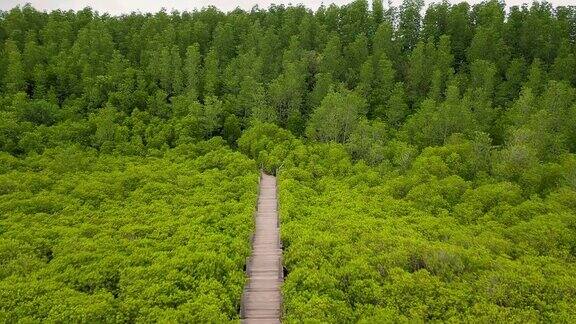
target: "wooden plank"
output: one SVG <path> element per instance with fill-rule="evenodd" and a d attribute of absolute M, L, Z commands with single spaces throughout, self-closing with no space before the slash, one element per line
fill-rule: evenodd
<path fill-rule="evenodd" d="M 280 323 L 281 303 L 281 286 L 283 281 L 282 266 L 282 251 L 279 237 L 279 223 L 277 209 L 276 184 L 276 178 L 263 173 L 261 176 L 259 196 L 255 218 L 256 229 L 253 236 L 252 247 L 252 254 L 248 261 L 247 268 L 248 282 L 245 287 L 242 298 L 241 315 L 243 323 L 251 323 L 255 324 L 266 323 Z"/>

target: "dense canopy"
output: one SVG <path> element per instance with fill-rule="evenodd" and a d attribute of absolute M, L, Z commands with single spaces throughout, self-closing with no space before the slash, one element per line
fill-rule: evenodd
<path fill-rule="evenodd" d="M 439 2 L 424 8 L 422 0 L 405 0 L 400 7 L 386 7 L 381 0 L 358 0 L 344 6 L 322 6 L 315 12 L 303 6 L 277 6 L 225 13 L 211 7 L 196 11 L 114 16 L 90 10 L 41 12 L 28 5 L 0 12 L 0 322 L 34 322 L 221 322 L 238 320 L 246 259 L 249 254 L 259 168 L 279 176 L 280 217 L 284 254 L 283 319 L 287 322 L 547 322 L 568 323 L 576 314 L 576 7 L 539 2 L 511 8 L 496 0 L 476 4 Z"/>

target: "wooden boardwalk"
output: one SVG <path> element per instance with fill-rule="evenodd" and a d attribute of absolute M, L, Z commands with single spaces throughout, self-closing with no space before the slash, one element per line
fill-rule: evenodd
<path fill-rule="evenodd" d="M 241 315 L 242 323 L 280 323 L 281 294 L 280 289 L 283 281 L 282 254 L 280 242 L 276 190 L 276 177 L 262 173 L 256 218 L 256 227 L 252 245 L 252 254 L 247 264 L 247 273 L 249 281 L 244 290 L 242 298 Z"/>

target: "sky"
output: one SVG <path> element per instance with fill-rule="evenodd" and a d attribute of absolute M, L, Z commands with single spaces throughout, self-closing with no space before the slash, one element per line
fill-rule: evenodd
<path fill-rule="evenodd" d="M 239 7 L 243 9 L 248 10 L 257 5 L 261 8 L 266 8 L 271 4 L 303 4 L 308 7 L 314 9 L 318 8 L 322 4 L 327 5 L 333 3 L 340 5 L 351 2 L 353 0 L 293 0 L 289 1 L 279 0 L 241 0 L 237 1 L 223 0 L 0 0 L 0 10 L 7 10 L 19 5 L 30 3 L 37 9 L 50 11 L 55 9 L 70 10 L 79 10 L 88 6 L 101 13 L 109 13 L 114 15 L 133 12 L 131 11 L 152 12 L 156 12 L 165 7 L 169 11 L 175 9 L 180 11 L 191 10 L 212 5 L 223 11 L 229 11 Z M 576 0 L 548 0 L 554 5 L 565 5 L 576 4 Z M 527 2 L 531 3 L 533 0 L 506 0 L 507 6 L 518 5 Z M 398 5 L 403 0 L 392 0 L 393 5 Z M 481 0 L 469 0 L 468 2 L 472 4 L 481 2 Z M 432 0 L 424 0 L 427 4 L 433 2 L 439 2 Z M 461 0 L 448 0 L 453 3 L 462 2 Z"/>

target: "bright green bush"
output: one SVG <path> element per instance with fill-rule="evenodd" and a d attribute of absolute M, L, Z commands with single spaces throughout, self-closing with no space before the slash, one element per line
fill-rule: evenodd
<path fill-rule="evenodd" d="M 107 155 L 72 147 L 46 150 L 44 154 L 21 159 L 18 166 L 12 165 L 0 174 L 0 295 L 0 321 L 13 322 L 20 320 L 58 322 L 145 322 L 168 321 L 191 322 L 220 322 L 237 319 L 240 299 L 245 280 L 243 269 L 250 250 L 249 239 L 253 226 L 252 220 L 258 175 L 255 163 L 239 153 L 233 152 L 218 140 L 196 144 L 180 146 L 158 157 L 127 157 Z"/>
<path fill-rule="evenodd" d="M 518 184 L 511 182 L 465 180 L 453 172 L 470 175 L 460 167 L 447 167 L 453 152 L 470 148 L 470 143 L 463 142 L 460 148 L 453 145 L 425 149 L 403 176 L 386 168 L 349 165 L 345 151 L 341 156 L 334 145 L 308 145 L 304 148 L 308 153 L 298 164 L 280 171 L 280 208 L 282 224 L 281 231 L 285 249 L 284 260 L 287 274 L 283 288 L 283 317 L 286 322 L 399 322 L 456 321 L 564 322 L 575 315 L 574 309 L 565 307 L 576 303 L 576 294 L 573 287 L 576 282 L 574 210 L 564 203 L 575 193 L 566 187 L 549 186 L 550 195 L 544 199 L 534 196 L 527 198 Z M 460 158 L 460 165 L 470 164 L 469 158 Z M 346 173 L 337 166 L 347 162 Z M 402 195 L 397 195 L 398 188 L 405 188 Z"/>

